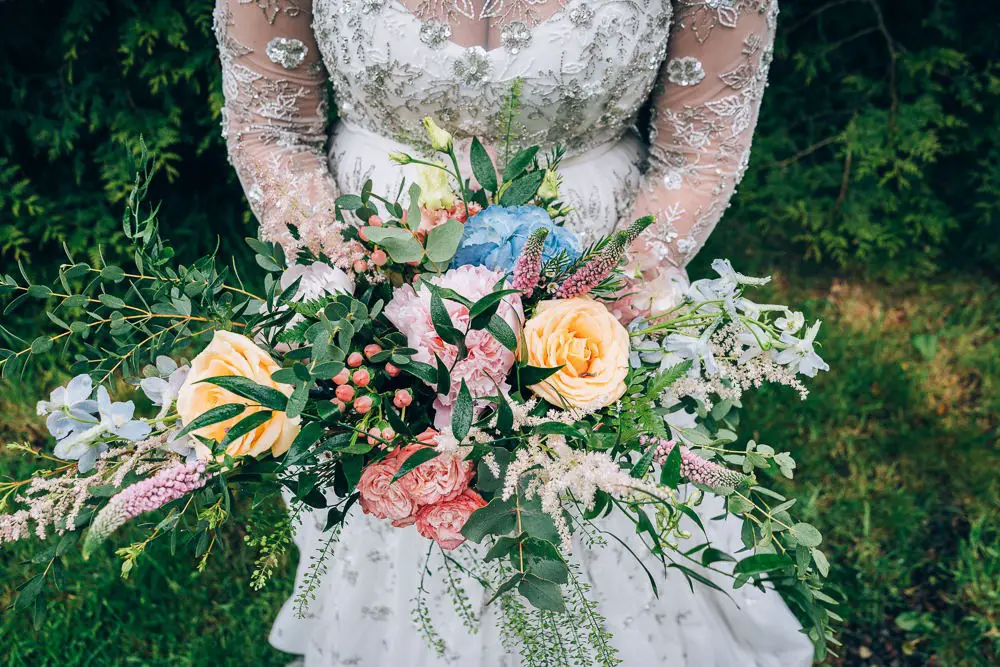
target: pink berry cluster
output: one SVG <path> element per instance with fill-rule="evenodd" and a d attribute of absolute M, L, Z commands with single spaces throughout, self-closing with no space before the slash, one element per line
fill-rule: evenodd
<path fill-rule="evenodd" d="M 666 461 L 668 456 L 675 446 L 680 447 L 681 463 L 681 475 L 694 483 L 717 489 L 722 488 L 733 489 L 752 481 L 751 477 L 705 459 L 693 453 L 687 447 L 677 444 L 674 440 L 652 437 L 640 436 L 639 441 L 643 447 L 652 446 L 656 447 L 653 459 L 657 464 L 663 465 Z"/>
<path fill-rule="evenodd" d="M 370 269 L 369 261 L 377 267 L 385 266 L 388 261 L 388 257 L 384 250 L 377 248 L 372 251 L 368 260 L 364 259 L 359 259 L 355 260 L 352 267 L 355 273 L 364 273 Z M 383 221 L 380 216 L 373 214 L 367 221 L 368 226 L 375 227 L 379 227 L 383 226 Z M 368 240 L 362 228 L 358 233 L 361 240 L 367 242 Z"/>
<path fill-rule="evenodd" d="M 363 415 L 368 413 L 374 405 L 374 399 L 372 395 L 365 392 L 373 380 L 372 371 L 363 366 L 366 359 L 370 362 L 373 357 L 383 350 L 378 344 L 370 344 L 365 346 L 362 352 L 353 352 L 348 355 L 345 368 L 333 378 L 336 388 L 331 402 L 343 413 L 349 404 L 356 413 Z M 390 363 L 386 363 L 384 369 L 389 378 L 399 376 L 400 370 Z"/>

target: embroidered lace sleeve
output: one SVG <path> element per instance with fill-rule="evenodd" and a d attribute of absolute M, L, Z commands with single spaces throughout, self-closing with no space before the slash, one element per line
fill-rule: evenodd
<path fill-rule="evenodd" d="M 675 19 L 666 62 L 660 74 L 660 85 L 655 96 L 648 171 L 637 200 L 637 214 L 655 214 L 657 222 L 637 252 L 645 278 L 683 268 L 698 251 L 723 215 L 747 165 L 752 138 L 770 64 L 777 13 L 777 0 L 675 0 Z"/>
<path fill-rule="evenodd" d="M 261 223 L 263 238 L 280 243 L 291 260 L 297 250 L 304 247 L 318 253 L 323 252 L 342 265 L 347 260 L 334 212 L 335 187 L 323 150 L 326 139 L 326 77 L 311 28 L 312 0 L 216 0 L 215 26 L 220 52 L 224 86 L 223 130 L 231 161 L 238 174 L 252 208 Z"/>

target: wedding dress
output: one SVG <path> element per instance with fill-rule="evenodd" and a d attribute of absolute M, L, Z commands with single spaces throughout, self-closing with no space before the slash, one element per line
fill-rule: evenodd
<path fill-rule="evenodd" d="M 230 155 L 265 236 L 292 251 L 304 246 L 345 264 L 332 204 L 338 193 L 357 193 L 369 177 L 378 192 L 394 193 L 405 171 L 387 160 L 389 152 L 421 153 L 428 149 L 420 120 L 430 114 L 466 148 L 472 135 L 493 146 L 502 162 L 510 125 L 513 146 L 564 147 L 562 199 L 574 208 L 566 225 L 591 238 L 645 213 L 658 216 L 647 243 L 635 252 L 639 308 L 653 308 L 667 281 L 695 255 L 722 215 L 745 168 L 770 60 L 777 12 L 775 0 L 218 0 L 215 21 L 221 56 L 225 98 L 223 125 Z M 353 509 L 320 581 L 308 577 L 310 563 L 328 547 L 324 511 L 305 516 L 295 538 L 301 555 L 296 587 L 312 589 L 316 597 L 302 619 L 287 602 L 270 635 L 274 647 L 303 656 L 307 667 L 343 665 L 517 665 L 517 650 L 500 636 L 493 605 L 484 608 L 475 584 L 466 585 L 475 612 L 483 618 L 471 634 L 453 608 L 442 577 L 427 577 L 428 602 L 443 654 L 430 649 L 410 614 L 422 572 L 445 567 L 439 550 L 424 565 L 429 543 L 412 528 L 397 529 Z M 692 591 L 679 571 L 650 567 L 659 578 L 658 598 L 632 555 L 612 539 L 605 547 L 575 552 L 625 665 L 792 666 L 810 664 L 812 648 L 779 596 L 744 587 L 726 596 L 699 585 Z M 741 549 L 738 519 L 705 522 L 712 545 L 732 553 Z M 641 554 L 644 549 L 630 524 L 612 520 L 603 525 Z M 649 100 L 652 112 L 647 137 L 635 130 L 636 117 Z M 331 84 L 338 117 L 327 135 L 327 83 Z M 698 510 L 706 519 L 723 513 L 718 500 L 707 500 Z M 731 581 L 708 574 L 728 591 Z"/>

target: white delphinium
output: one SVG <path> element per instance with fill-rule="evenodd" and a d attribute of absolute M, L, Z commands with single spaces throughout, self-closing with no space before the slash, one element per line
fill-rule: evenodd
<path fill-rule="evenodd" d="M 783 333 L 778 341 L 787 347 L 771 351 L 775 363 L 786 366 L 798 373 L 810 377 L 815 377 L 818 371 L 829 371 L 829 365 L 814 351 L 814 341 L 821 325 L 821 321 L 816 321 L 806 332 L 805 336 L 800 339 L 787 332 Z"/>
<path fill-rule="evenodd" d="M 331 266 L 323 262 L 318 261 L 311 264 L 304 265 L 291 263 L 280 277 L 280 285 L 283 291 L 289 289 L 296 281 L 300 280 L 297 290 L 291 300 L 296 302 L 303 301 L 310 301 L 340 293 L 352 295 L 355 287 L 351 278 L 342 270 Z"/>
<path fill-rule="evenodd" d="M 160 355 L 156 360 L 156 366 L 157 376 L 147 377 L 140 381 L 140 388 L 153 404 L 161 408 L 155 418 L 158 422 L 165 417 L 174 403 L 187 377 L 190 367 L 186 365 L 179 366 L 172 358 Z"/>
<path fill-rule="evenodd" d="M 74 377 L 66 386 L 57 388 L 51 392 L 49 401 L 39 401 L 36 406 L 37 415 L 47 417 L 46 425 L 50 433 L 59 441 L 77 432 L 84 431 L 96 423 L 97 402 L 91 399 L 93 384 L 91 378 L 85 374 Z"/>
<path fill-rule="evenodd" d="M 804 326 L 805 320 L 804 313 L 797 311 L 792 311 L 786 310 L 784 316 L 780 317 L 775 320 L 775 325 L 784 332 L 795 335 Z"/>

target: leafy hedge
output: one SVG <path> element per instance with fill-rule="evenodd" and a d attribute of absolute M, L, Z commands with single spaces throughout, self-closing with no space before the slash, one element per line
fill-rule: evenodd
<path fill-rule="evenodd" d="M 903 278 L 924 275 L 950 264 L 991 267 L 1000 261 L 1000 35 L 1000 4 L 975 0 L 794 0 L 783 7 L 776 58 L 752 164 L 728 223 L 763 243 L 816 261 L 886 277 Z M 5 0 L 0 11 L 0 262 L 16 258 L 45 267 L 61 243 L 96 254 L 99 243 L 111 255 L 121 239 L 117 210 L 131 175 L 127 145 L 141 133 L 156 156 L 162 173 L 152 197 L 164 199 L 164 219 L 179 225 L 167 231 L 179 247 L 201 252 L 221 237 L 225 248 L 237 252 L 239 239 L 252 229 L 239 188 L 228 166 L 217 123 L 221 97 L 211 21 L 212 2 L 169 0 Z"/>

